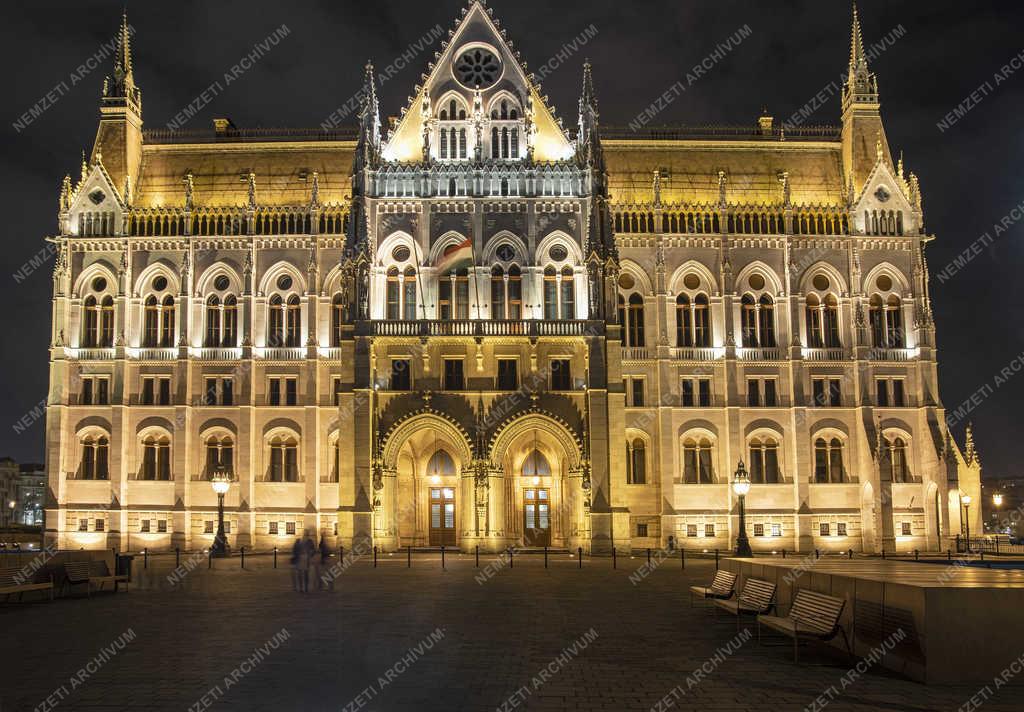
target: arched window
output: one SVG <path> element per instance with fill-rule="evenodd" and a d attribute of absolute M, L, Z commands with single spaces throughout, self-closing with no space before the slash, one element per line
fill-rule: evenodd
<path fill-rule="evenodd" d="M 891 476 L 891 481 L 898 483 L 906 483 L 911 481 L 908 460 L 908 451 L 905 441 L 900 437 L 895 437 L 894 439 L 886 441 L 886 446 L 889 450 L 888 457 Z"/>
<path fill-rule="evenodd" d="M 204 346 L 209 347 L 218 347 L 221 343 L 221 311 L 219 298 L 215 295 L 211 295 L 207 300 L 206 309 L 206 334 Z"/>
<path fill-rule="evenodd" d="M 401 311 L 401 279 L 399 271 L 397 267 L 391 267 L 387 273 L 386 300 L 386 313 L 385 318 L 388 320 L 399 320 Z"/>
<path fill-rule="evenodd" d="M 79 478 L 89 480 L 109 480 L 109 442 L 107 437 L 103 435 L 98 436 L 88 435 L 82 441 L 82 455 Z"/>
<path fill-rule="evenodd" d="M 558 320 L 558 279 L 556 269 L 552 266 L 548 266 L 544 272 L 544 318 L 547 320 Z"/>
<path fill-rule="evenodd" d="M 455 464 L 450 454 L 443 449 L 439 449 L 432 455 L 427 464 L 426 473 L 428 477 L 442 477 L 455 475 Z"/>
<path fill-rule="evenodd" d="M 839 348 L 841 344 L 839 333 L 838 303 L 836 297 L 832 295 L 829 295 L 825 298 L 823 310 L 823 328 L 826 348 Z"/>
<path fill-rule="evenodd" d="M 238 344 L 238 332 L 237 328 L 238 320 L 238 313 L 237 298 L 233 295 L 229 295 L 224 299 L 223 314 L 223 318 L 222 346 L 228 348 L 235 348 Z"/>
<path fill-rule="evenodd" d="M 627 484 L 646 484 L 646 453 L 644 441 L 640 438 L 627 440 L 626 446 L 627 478 Z"/>
<path fill-rule="evenodd" d="M 693 347 L 692 318 L 692 311 L 690 299 L 687 294 L 679 294 L 676 300 L 676 342 L 678 347 Z"/>
<path fill-rule="evenodd" d="M 151 295 L 145 301 L 144 310 L 143 346 L 152 348 L 158 346 L 160 333 L 159 329 L 160 311 L 156 296 Z"/>
<path fill-rule="evenodd" d="M 625 345 L 629 347 L 645 347 L 645 329 L 644 302 L 642 296 L 635 292 L 629 296 L 626 312 L 625 339 Z"/>
<path fill-rule="evenodd" d="M 809 294 L 806 300 L 806 313 L 808 340 L 809 348 L 840 348 L 841 344 L 839 333 L 838 310 L 838 303 L 834 295 L 828 295 L 822 300 L 815 294 Z"/>
<path fill-rule="evenodd" d="M 301 346 L 300 323 L 300 298 L 296 295 L 291 295 L 288 300 L 286 310 L 286 346 L 291 347 L 297 347 Z"/>
<path fill-rule="evenodd" d="M 815 440 L 815 481 L 819 483 L 841 483 L 846 481 L 843 466 L 843 444 L 839 439 L 834 437 L 828 440 L 822 437 Z"/>
<path fill-rule="evenodd" d="M 711 346 L 710 312 L 708 299 L 706 295 L 700 294 L 694 299 L 693 332 L 694 330 L 693 340 L 695 347 L 704 348 Z"/>
<path fill-rule="evenodd" d="M 268 307 L 268 330 L 266 342 L 268 347 L 279 347 L 285 343 L 285 331 L 284 327 L 285 319 L 285 307 L 283 298 L 276 294 L 271 297 Z"/>
<path fill-rule="evenodd" d="M 509 268 L 508 283 L 508 297 L 507 301 L 508 307 L 508 318 L 512 320 L 518 320 L 522 318 L 522 280 L 521 271 L 518 265 L 513 265 Z"/>
<path fill-rule="evenodd" d="M 523 463 L 522 470 L 523 477 L 549 477 L 551 473 L 550 465 L 546 457 L 538 450 L 534 449 L 525 459 Z"/>
<path fill-rule="evenodd" d="M 267 480 L 273 482 L 298 482 L 298 442 L 296 438 L 290 435 L 281 434 L 273 437 L 269 443 L 269 464 Z"/>
<path fill-rule="evenodd" d="M 166 435 L 154 435 L 150 434 L 144 439 L 142 445 L 143 452 L 142 465 L 138 479 L 167 481 L 171 480 L 170 453 L 170 438 Z"/>
<path fill-rule="evenodd" d="M 762 348 L 773 348 L 777 345 L 775 333 L 775 306 L 772 297 L 767 294 L 763 294 L 759 301 L 759 315 L 758 324 L 759 332 L 758 337 L 759 343 Z"/>
<path fill-rule="evenodd" d="M 869 309 L 869 321 L 872 337 L 872 345 L 876 348 L 905 348 L 905 343 L 902 313 L 902 306 L 900 298 L 895 295 L 890 295 L 884 303 L 881 296 L 876 294 L 871 297 Z"/>
<path fill-rule="evenodd" d="M 457 109 L 456 100 L 452 99 L 449 104 L 449 116 L 454 120 L 456 116 Z"/>
<path fill-rule="evenodd" d="M 99 331 L 97 346 L 104 348 L 111 348 L 114 344 L 114 304 L 113 299 L 109 294 L 102 299 L 100 308 Z"/>
<path fill-rule="evenodd" d="M 781 482 L 781 477 L 778 458 L 778 443 L 774 438 L 768 437 L 752 439 L 750 443 L 750 478 L 753 483 L 776 484 Z"/>
<path fill-rule="evenodd" d="M 222 437 L 210 436 L 205 443 L 206 449 L 204 478 L 209 479 L 220 469 L 225 469 L 228 473 L 233 473 L 233 442 L 231 437 L 226 435 Z"/>
<path fill-rule="evenodd" d="M 713 484 L 714 476 L 712 461 L 712 443 L 707 437 L 687 438 L 683 445 L 683 482 L 687 484 Z"/>
<path fill-rule="evenodd" d="M 440 132 L 440 158 L 444 159 L 448 158 L 448 134 L 446 130 L 442 129 Z"/>
<path fill-rule="evenodd" d="M 447 275 L 441 275 L 439 279 L 439 316 L 441 320 L 450 320 L 454 319 L 465 320 L 469 318 L 469 282 L 467 269 L 460 269 Z"/>
<path fill-rule="evenodd" d="M 412 321 L 416 319 L 417 299 L 417 283 L 415 270 L 412 266 L 408 266 L 404 271 L 403 276 L 403 292 L 402 296 L 403 306 L 403 319 Z"/>
<path fill-rule="evenodd" d="M 171 295 L 166 295 L 163 300 L 160 312 L 160 346 L 164 348 L 174 347 L 175 343 L 175 308 L 174 299 Z"/>
<path fill-rule="evenodd" d="M 496 127 L 492 129 L 491 140 L 491 157 L 496 159 L 500 157 L 499 131 Z"/>
<path fill-rule="evenodd" d="M 756 301 L 753 295 L 747 294 L 742 297 L 741 305 L 742 343 L 744 348 L 770 348 L 776 346 L 774 319 L 774 304 L 772 298 L 765 293 Z"/>
<path fill-rule="evenodd" d="M 459 158 L 463 159 L 467 158 L 467 136 L 466 129 L 462 128 L 459 132 L 458 148 L 459 154 Z M 454 153 L 454 146 L 453 151 Z"/>
<path fill-rule="evenodd" d="M 575 298 L 574 277 L 573 268 L 566 266 L 562 268 L 560 288 L 561 301 L 560 315 L 563 320 L 571 320 L 575 319 Z"/>
<path fill-rule="evenodd" d="M 753 296 L 746 293 L 741 300 L 741 318 L 742 346 L 745 348 L 757 348 L 759 344 L 757 337 L 757 305 Z"/>
<path fill-rule="evenodd" d="M 497 265 L 492 268 L 491 277 L 491 317 L 495 320 L 502 320 L 507 318 L 506 305 L 506 283 L 504 271 L 500 265 Z"/>
<path fill-rule="evenodd" d="M 332 298 L 331 313 L 331 346 L 336 348 L 341 345 L 342 337 L 342 326 L 344 318 L 344 305 L 342 299 L 342 295 L 339 293 Z"/>
<path fill-rule="evenodd" d="M 96 298 L 90 295 L 85 301 L 83 307 L 83 327 L 82 346 L 88 348 L 97 347 L 99 339 L 99 308 Z"/>

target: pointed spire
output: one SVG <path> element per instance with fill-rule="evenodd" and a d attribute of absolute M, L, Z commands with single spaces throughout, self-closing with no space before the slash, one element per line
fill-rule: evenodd
<path fill-rule="evenodd" d="M 973 434 L 973 423 L 968 423 L 966 430 L 966 437 L 964 457 L 967 465 L 970 466 L 976 463 L 980 464 L 980 460 L 977 452 Z"/>
<path fill-rule="evenodd" d="M 132 67 L 130 39 L 131 30 L 127 18 L 127 11 L 125 7 L 118 35 L 118 42 L 115 49 L 114 72 L 115 87 L 130 87 L 134 86 Z"/>
<path fill-rule="evenodd" d="M 360 122 L 360 131 L 356 158 L 357 172 L 364 167 L 375 165 L 379 154 L 381 135 L 381 125 L 379 113 L 379 103 L 376 91 L 376 83 L 372 61 L 368 60 L 365 66 L 364 81 L 364 94 L 359 116 Z"/>
<path fill-rule="evenodd" d="M 856 4 L 854 2 L 851 36 L 850 58 L 844 98 L 848 101 L 878 104 L 878 90 L 876 76 L 870 72 L 867 53 L 864 46 L 862 29 Z"/>
<path fill-rule="evenodd" d="M 183 179 L 183 183 L 185 184 L 185 210 L 191 212 L 194 207 L 194 178 L 192 173 L 188 172 Z"/>
<path fill-rule="evenodd" d="M 320 194 L 319 177 L 318 172 L 314 171 L 312 174 L 312 181 L 310 207 L 317 210 L 321 205 L 320 200 Z"/>
<path fill-rule="evenodd" d="M 591 107 L 596 113 L 598 105 L 592 77 L 592 67 L 588 59 L 586 59 L 583 66 L 583 85 L 580 102 L 582 113 L 583 107 Z"/>
<path fill-rule="evenodd" d="M 125 205 L 131 207 L 133 200 L 131 185 L 131 178 L 130 174 L 126 174 L 124 183 L 122 199 Z"/>
<path fill-rule="evenodd" d="M 88 176 L 89 168 L 86 157 L 85 151 L 83 149 L 81 156 L 80 180 L 79 184 L 79 188 L 84 184 Z"/>
<path fill-rule="evenodd" d="M 61 190 L 59 202 L 60 211 L 65 212 L 70 210 L 72 191 L 70 175 L 66 175 L 63 180 Z"/>
<path fill-rule="evenodd" d="M 254 172 L 250 172 L 248 175 L 248 209 L 253 212 L 256 208 L 256 177 Z"/>

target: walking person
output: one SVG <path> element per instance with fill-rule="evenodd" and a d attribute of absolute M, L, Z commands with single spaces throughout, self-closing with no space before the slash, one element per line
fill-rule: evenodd
<path fill-rule="evenodd" d="M 309 580 L 310 566 L 317 551 L 309 529 L 305 530 L 305 537 L 302 542 L 300 559 L 301 575 L 301 588 L 303 593 L 309 593 Z"/>
<path fill-rule="evenodd" d="M 321 591 L 324 587 L 324 578 L 323 571 L 329 567 L 331 554 L 330 548 L 328 547 L 325 536 L 322 533 L 317 553 L 314 557 L 315 564 L 314 569 L 317 580 L 317 589 Z M 329 591 L 334 591 L 334 581 L 332 575 L 327 582 Z"/>
<path fill-rule="evenodd" d="M 293 590 L 297 592 L 302 591 L 301 582 L 301 570 L 302 572 L 301 561 L 304 548 L 301 539 L 296 538 L 292 551 L 290 562 L 292 570 L 292 574 Z"/>

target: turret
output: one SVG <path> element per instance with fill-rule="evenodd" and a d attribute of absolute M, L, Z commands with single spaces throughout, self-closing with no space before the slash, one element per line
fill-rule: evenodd
<path fill-rule="evenodd" d="M 859 16 L 855 5 L 853 11 L 853 19 L 848 74 L 843 92 L 842 139 L 843 170 L 848 181 L 852 182 L 855 194 L 859 195 L 867 178 L 877 162 L 877 148 L 880 144 L 884 158 L 891 167 L 892 159 L 881 116 L 877 77 L 870 71 L 867 54 L 865 50 Z"/>
<path fill-rule="evenodd" d="M 103 165 L 115 186 L 122 187 L 129 181 L 139 177 L 142 153 L 142 117 L 141 92 L 134 81 L 130 42 L 133 29 L 128 23 L 125 12 L 118 34 L 114 57 L 113 74 L 104 79 L 100 110 L 100 121 L 92 156 L 103 155 Z"/>

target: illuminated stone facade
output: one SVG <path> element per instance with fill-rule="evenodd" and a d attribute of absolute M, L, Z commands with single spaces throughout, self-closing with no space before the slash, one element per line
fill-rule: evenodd
<path fill-rule="evenodd" d="M 590 66 L 585 66 L 577 123 L 564 128 L 487 7 L 471 3 L 400 117 L 382 127 L 371 66 L 352 127 L 329 131 L 242 130 L 217 119 L 214 132 L 145 131 L 125 28 L 113 75 L 105 84 L 97 142 L 77 181 L 65 178 L 60 200 L 47 435 L 47 536 L 65 546 L 199 548 L 212 540 L 217 503 L 208 478 L 220 466 L 237 479 L 226 499 L 230 544 L 266 549 L 310 528 L 345 546 L 577 547 L 596 553 L 647 547 L 728 548 L 735 537 L 739 509 L 728 482 L 741 459 L 752 475 L 747 524 L 754 549 L 937 549 L 961 529 L 958 491 L 979 492 L 977 457 L 963 457 L 947 433 L 937 385 L 935 332 L 928 293 L 924 219 L 919 181 L 892 160 L 856 20 L 841 127 L 783 129 L 766 116 L 747 128 L 619 130 L 601 126 Z"/>

